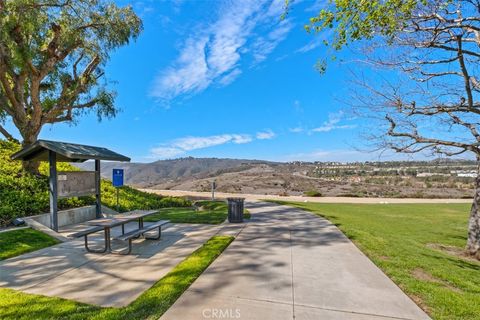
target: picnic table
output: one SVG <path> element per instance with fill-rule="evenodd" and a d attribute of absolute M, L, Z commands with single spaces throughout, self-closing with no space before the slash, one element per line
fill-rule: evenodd
<path fill-rule="evenodd" d="M 150 215 L 157 213 L 158 211 L 154 210 L 150 211 L 135 211 L 123 214 L 114 215 L 114 216 L 96 219 L 85 222 L 94 227 L 77 233 L 71 236 L 76 237 L 84 236 L 85 240 L 85 247 L 87 251 L 97 253 L 111 252 L 112 253 L 120 253 L 120 251 L 111 250 L 111 229 L 120 225 L 122 229 L 122 235 L 115 237 L 116 240 L 128 241 L 128 248 L 127 252 L 121 254 L 127 254 L 131 252 L 132 246 L 131 242 L 133 238 L 137 238 L 149 231 L 158 228 L 158 237 L 145 237 L 145 239 L 152 240 L 156 240 L 160 239 L 161 233 L 161 226 L 170 222 L 167 220 L 160 220 L 146 227 L 144 225 L 144 218 Z M 104 248 L 99 250 L 97 249 L 92 249 L 88 247 L 88 235 L 104 230 Z M 125 224 L 133 221 L 138 221 L 138 228 L 125 233 Z"/>

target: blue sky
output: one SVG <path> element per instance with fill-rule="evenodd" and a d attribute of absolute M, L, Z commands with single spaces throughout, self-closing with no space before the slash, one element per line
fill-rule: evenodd
<path fill-rule="evenodd" d="M 280 161 L 301 160 L 339 161 L 376 160 L 379 156 L 355 151 L 354 146 L 361 146 L 359 135 L 362 127 L 360 121 L 347 116 L 339 99 L 345 92 L 349 72 L 340 64 L 332 63 L 326 75 L 321 75 L 313 68 L 317 60 L 325 55 L 325 48 L 321 44 L 322 36 L 307 34 L 303 27 L 310 17 L 316 14 L 322 1 L 296 1 L 287 19 L 280 20 L 285 0 L 271 1 L 153 1 L 133 2 L 133 7 L 144 21 L 144 30 L 139 39 L 113 53 L 107 65 L 107 75 L 118 94 L 116 102 L 121 111 L 115 119 L 98 122 L 94 114 L 84 116 L 77 125 L 59 124 L 45 126 L 39 138 L 106 146 L 129 156 L 135 161 L 145 162 L 186 156 L 261 159 Z M 121 5 L 130 3 L 122 0 Z"/>

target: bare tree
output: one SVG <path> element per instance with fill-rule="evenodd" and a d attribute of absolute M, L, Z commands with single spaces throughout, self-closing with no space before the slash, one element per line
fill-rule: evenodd
<path fill-rule="evenodd" d="M 479 72 L 480 52 L 480 0 L 445 1 L 441 0 L 400 2 L 387 0 L 381 4 L 333 1 L 333 7 L 322 11 L 317 18 L 313 19 L 310 27 L 320 31 L 332 27 L 338 32 L 333 45 L 337 50 L 350 42 L 361 40 L 366 45 L 365 62 L 384 71 L 382 78 L 357 80 L 363 93 L 355 95 L 355 104 L 360 112 L 364 112 L 383 122 L 371 127 L 378 147 L 392 149 L 398 152 L 407 153 L 429 152 L 451 156 L 463 154 L 474 154 L 479 164 L 479 171 L 475 180 L 475 192 L 469 221 L 466 251 L 480 259 L 480 76 Z"/>

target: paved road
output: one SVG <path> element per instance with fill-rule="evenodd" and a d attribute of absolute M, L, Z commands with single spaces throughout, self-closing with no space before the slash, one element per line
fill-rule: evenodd
<path fill-rule="evenodd" d="M 217 192 L 216 195 L 218 198 L 237 197 L 243 197 L 249 200 L 253 200 L 253 201 L 266 199 L 271 200 L 296 201 L 301 202 L 335 203 L 384 203 L 472 203 L 472 199 L 432 199 L 410 198 L 369 198 L 347 197 L 315 197 L 293 196 L 261 195 L 263 194 L 243 194 L 225 193 Z M 210 199 L 212 193 L 208 192 L 183 191 L 181 190 L 166 190 L 144 189 L 140 189 L 143 191 L 169 196 L 187 196 Z"/>
<path fill-rule="evenodd" d="M 344 236 L 336 227 L 327 221 L 304 211 L 274 204 L 256 202 L 248 206 L 254 216 L 229 247 L 194 283 L 160 319 L 166 320 L 231 319 L 259 320 L 304 319 L 352 319 L 356 320 L 377 319 L 428 319 L 430 318 Z"/>

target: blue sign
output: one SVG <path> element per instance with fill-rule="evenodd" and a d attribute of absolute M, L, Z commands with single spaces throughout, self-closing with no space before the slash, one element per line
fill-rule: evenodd
<path fill-rule="evenodd" d="M 112 178 L 113 186 L 115 187 L 119 187 L 123 186 L 124 182 L 124 170 L 122 169 L 113 169 L 113 174 Z"/>

